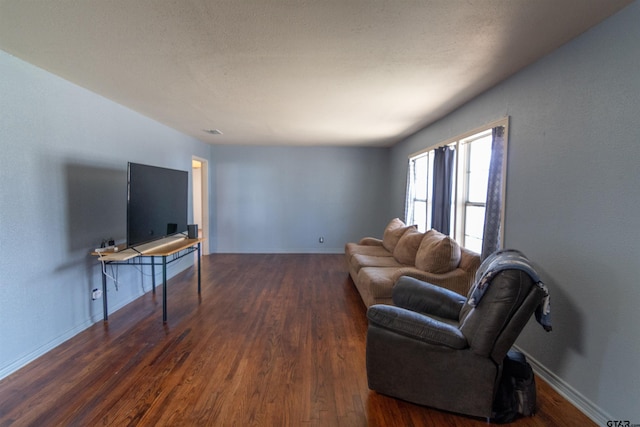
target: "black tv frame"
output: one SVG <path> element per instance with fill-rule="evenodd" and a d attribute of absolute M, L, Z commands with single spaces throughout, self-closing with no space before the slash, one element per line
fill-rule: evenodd
<path fill-rule="evenodd" d="M 127 169 L 127 247 L 134 247 L 180 233 L 187 234 L 188 216 L 188 172 L 180 170 L 129 162 Z"/>

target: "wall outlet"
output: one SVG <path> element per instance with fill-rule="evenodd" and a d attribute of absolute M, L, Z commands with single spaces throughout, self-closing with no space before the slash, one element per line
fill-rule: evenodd
<path fill-rule="evenodd" d="M 100 298 L 101 298 L 102 294 L 102 290 L 96 289 L 95 288 L 92 292 L 92 300 L 96 300 Z"/>

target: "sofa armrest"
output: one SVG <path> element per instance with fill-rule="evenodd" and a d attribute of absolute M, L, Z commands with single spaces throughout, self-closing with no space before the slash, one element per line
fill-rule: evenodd
<path fill-rule="evenodd" d="M 380 304 L 377 304 L 370 307 L 367 311 L 367 317 L 372 324 L 410 338 L 418 340 L 429 344 L 445 346 L 454 349 L 461 349 L 466 348 L 468 344 L 466 339 L 459 329 L 453 326 L 421 314 L 398 307 Z"/>
<path fill-rule="evenodd" d="M 397 281 L 392 292 L 392 298 L 394 305 L 413 311 L 435 316 L 446 319 L 458 320 L 460 311 L 467 299 L 463 296 L 442 287 L 407 276 L 402 276 Z"/>
<path fill-rule="evenodd" d="M 458 267 L 475 276 L 475 274 L 481 263 L 480 255 L 468 249 L 461 247 L 461 257 L 460 262 Z"/>
<path fill-rule="evenodd" d="M 372 237 L 365 237 L 360 240 L 358 244 L 360 245 L 371 246 L 382 246 L 384 242 L 380 239 Z"/>
<path fill-rule="evenodd" d="M 474 275 L 460 268 L 457 268 L 447 273 L 439 274 L 430 273 L 419 269 L 415 267 L 403 267 L 396 270 L 392 278 L 395 283 L 401 276 L 407 276 L 442 287 L 462 295 L 467 295 L 474 281 Z"/>

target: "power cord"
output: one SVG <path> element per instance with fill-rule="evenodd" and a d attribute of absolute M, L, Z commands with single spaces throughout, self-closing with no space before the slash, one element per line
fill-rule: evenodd
<path fill-rule="evenodd" d="M 102 266 L 102 272 L 104 276 L 110 278 L 114 283 L 116 291 L 119 291 L 117 275 L 118 277 L 117 270 L 114 271 L 113 265 L 111 265 L 111 273 L 113 274 L 108 274 L 106 268 L 107 264 L 103 257 L 102 253 L 98 253 L 99 261 L 101 262 Z"/>

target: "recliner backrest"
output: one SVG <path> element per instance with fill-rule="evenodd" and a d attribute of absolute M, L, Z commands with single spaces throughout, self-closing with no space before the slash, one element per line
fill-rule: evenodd
<path fill-rule="evenodd" d="M 498 339 L 504 331 L 510 332 L 504 337 L 508 341 L 513 335 L 513 341 L 508 345 L 511 346 L 519 333 L 533 313 L 541 298 L 538 299 L 539 291 L 528 274 L 519 270 L 508 269 L 499 272 L 491 281 L 484 295 L 475 307 L 471 307 L 467 301 L 461 311 L 459 319 L 460 330 L 466 338 L 472 351 L 481 356 L 494 356 L 494 348 Z M 517 324 L 509 325 L 516 314 Z M 527 300 L 528 304 L 520 311 L 521 306 Z M 510 331 L 518 329 L 515 337 Z M 535 296 L 526 299 L 533 291 Z M 469 296 L 474 291 L 472 286 Z M 501 348 L 498 353 L 502 352 Z"/>
<path fill-rule="evenodd" d="M 506 355 L 513 345 L 521 332 L 530 319 L 532 314 L 541 303 L 544 297 L 544 292 L 539 287 L 534 285 L 531 288 L 527 296 L 515 313 L 513 315 L 507 325 L 498 336 L 491 354 L 491 358 L 497 363 L 501 363 Z"/>

